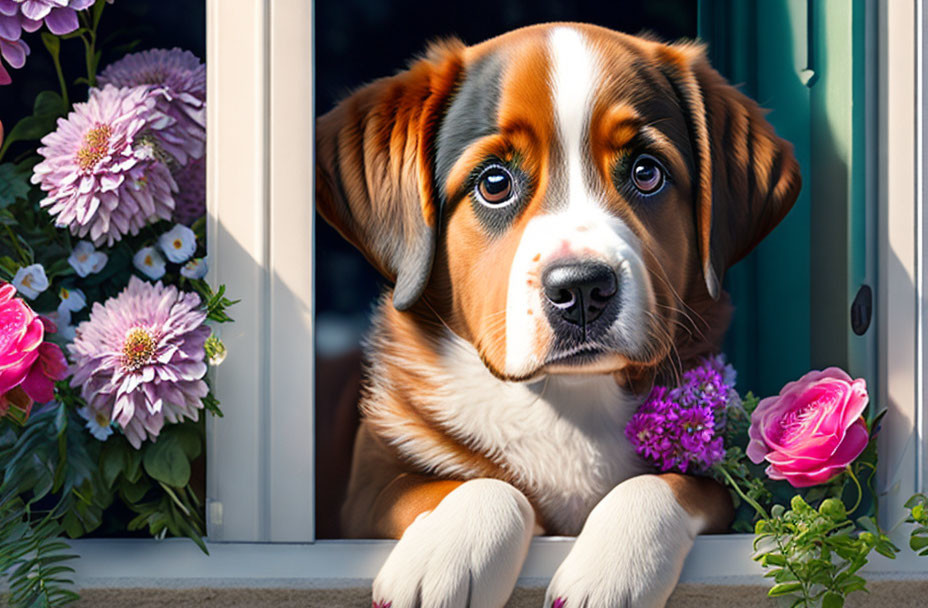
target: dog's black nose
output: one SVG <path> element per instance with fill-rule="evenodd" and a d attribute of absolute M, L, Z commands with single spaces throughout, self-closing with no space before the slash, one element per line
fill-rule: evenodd
<path fill-rule="evenodd" d="M 611 267 L 603 263 L 587 261 L 573 261 L 550 266 L 542 273 L 542 283 L 545 297 L 558 312 L 562 318 L 570 323 L 583 327 L 598 318 L 618 292 L 617 276 Z"/>

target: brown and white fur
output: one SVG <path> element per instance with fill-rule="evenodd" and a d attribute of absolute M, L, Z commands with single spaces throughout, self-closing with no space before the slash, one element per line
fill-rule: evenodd
<path fill-rule="evenodd" d="M 652 471 L 636 457 L 622 430 L 655 379 L 669 380 L 697 356 L 717 351 L 730 311 L 719 284 L 726 269 L 748 252 L 786 215 L 798 193 L 801 178 L 789 144 L 776 136 L 756 104 L 727 84 L 708 64 L 700 45 L 662 43 L 583 24 L 548 24 L 521 29 L 468 48 L 455 41 L 434 46 L 406 71 L 363 87 L 317 121 L 317 204 L 319 211 L 395 285 L 378 306 L 366 353 L 369 362 L 342 526 L 347 536 L 401 539 L 373 583 L 376 606 L 502 606 L 510 594 L 533 534 L 579 535 L 575 545 L 551 581 L 545 605 L 563 597 L 567 606 L 662 606 L 670 594 L 696 534 L 727 529 L 732 513 L 727 491 L 706 478 Z M 548 268 L 571 263 L 608 267 L 616 292 L 606 322 L 591 314 L 571 326 L 551 303 Z M 494 165 L 510 176 L 511 198 L 503 206 L 486 205 L 484 175 Z M 656 191 L 644 194 L 630 174 L 644 154 L 655 160 L 664 180 Z"/>

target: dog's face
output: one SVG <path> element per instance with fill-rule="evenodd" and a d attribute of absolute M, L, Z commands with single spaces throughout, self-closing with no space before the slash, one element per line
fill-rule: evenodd
<path fill-rule="evenodd" d="M 436 48 L 405 73 L 370 84 L 318 121 L 317 195 L 320 212 L 395 283 L 394 306 L 438 319 L 476 347 L 490 371 L 505 379 L 527 379 L 554 373 L 614 373 L 627 367 L 648 368 L 668 358 L 687 306 L 717 296 L 722 273 L 756 244 L 786 214 L 799 192 L 799 173 L 789 145 L 775 136 L 756 105 L 731 87 L 707 65 L 700 47 L 667 45 L 581 24 L 554 24 L 518 30 L 471 48 L 453 44 Z"/>

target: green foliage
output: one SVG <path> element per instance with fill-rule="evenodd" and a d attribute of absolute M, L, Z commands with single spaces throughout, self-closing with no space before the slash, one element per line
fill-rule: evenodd
<path fill-rule="evenodd" d="M 59 524 L 50 515 L 36 521 L 31 518 L 29 506 L 18 498 L 0 504 L 0 575 L 6 577 L 9 583 L 9 604 L 13 606 L 32 606 L 51 607 L 65 605 L 78 599 L 78 595 L 68 587 L 74 584 L 68 576 L 75 570 L 66 563 L 77 558 L 66 543 L 59 539 L 61 532 Z"/>
<path fill-rule="evenodd" d="M 211 391 L 203 400 L 204 407 L 207 411 L 216 416 L 220 418 L 224 416 L 220 408 L 220 402 Z"/>
<path fill-rule="evenodd" d="M 719 481 L 733 490 L 732 497 L 736 513 L 735 521 L 732 525 L 734 532 L 749 533 L 753 531 L 753 521 L 761 515 L 751 504 L 752 500 L 755 504 L 766 504 L 770 502 L 772 494 L 765 483 L 766 476 L 762 473 L 762 468 L 755 465 L 749 461 L 740 447 L 732 446 L 727 449 L 723 461 L 712 468 L 711 473 Z"/>
<path fill-rule="evenodd" d="M 96 456 L 99 449 L 70 417 L 65 405 L 57 405 L 34 413 L 21 429 L 5 420 L 0 420 L 0 462 L 6 463 L 0 488 L 0 564 L 0 574 L 8 578 L 11 592 L 10 603 L 15 606 L 57 606 L 73 601 L 78 596 L 66 587 L 72 582 L 62 575 L 74 571 L 63 563 L 76 557 L 68 553 L 69 547 L 58 539 L 65 532 L 74 538 L 98 527 L 103 508 L 108 504 L 107 498 L 97 493 L 100 488 Z M 51 506 L 39 512 L 33 507 L 47 503 Z"/>
<path fill-rule="evenodd" d="M 202 479 L 202 454 L 205 446 L 204 419 L 165 425 L 156 441 L 146 441 L 139 450 L 132 447 L 118 429 L 103 442 L 90 435 L 78 410 L 86 405 L 79 391 L 63 381 L 56 384 L 56 400 L 16 419 L 10 414 L 0 419 L 0 575 L 10 583 L 9 601 L 15 606 L 58 606 L 78 598 L 69 588 L 67 560 L 74 559 L 62 537 L 80 537 L 92 532 L 118 535 L 144 529 L 154 536 L 188 536 L 206 552 L 204 541 L 205 525 L 201 498 L 194 489 Z M 60 91 L 44 90 L 36 96 L 32 113 L 8 130 L 0 152 L 0 160 L 17 142 L 24 151 L 0 164 L 0 280 L 10 281 L 20 267 L 37 263 L 43 265 L 50 287 L 28 303 L 37 312 L 53 311 L 58 307 L 60 289 L 82 289 L 89 305 L 71 316 L 72 325 L 87 320 L 94 302 L 103 302 L 123 290 L 134 272 L 132 257 L 141 247 L 155 245 L 160 235 L 173 225 L 167 221 L 156 222 L 104 249 L 109 259 L 101 271 L 81 278 L 67 261 L 74 244 L 68 230 L 58 228 L 40 203 L 45 194 L 30 181 L 35 165 L 41 161 L 34 143 L 55 129 L 58 120 L 70 111 L 74 83 L 94 86 L 105 46 L 108 53 L 126 53 L 137 45 L 140 40 L 127 41 L 124 27 L 101 43 L 98 30 L 107 1 L 96 0 L 92 8 L 78 13 L 80 28 L 62 37 L 46 32 L 37 33 L 54 65 Z M 162 282 L 200 293 L 208 319 L 218 323 L 231 322 L 227 309 L 236 302 L 227 298 L 221 285 L 215 293 L 204 281 L 189 281 L 180 275 L 180 264 L 169 264 Z M 65 78 L 60 58 L 76 55 L 77 38 L 83 45 L 85 75 L 76 80 Z M 205 256 L 205 222 L 202 218 L 193 227 L 198 238 L 197 257 Z M 130 522 L 112 516 L 114 503 L 121 503 L 136 514 Z M 216 337 L 210 344 L 208 355 L 218 361 L 225 347 Z M 211 393 L 202 401 L 206 410 L 221 416 L 216 397 Z M 64 344 L 61 333 L 48 334 L 46 339 Z M 45 83 L 41 88 L 55 88 L 54 83 Z"/>
<path fill-rule="evenodd" d="M 30 190 L 29 180 L 31 172 L 23 169 L 22 167 L 11 163 L 0 164 L 0 209 L 6 208 L 19 200 L 26 200 Z"/>
<path fill-rule="evenodd" d="M 909 509 L 909 516 L 906 521 L 914 526 L 910 534 L 909 544 L 911 549 L 916 552 L 921 556 L 928 555 L 928 496 L 922 493 L 918 493 L 909 498 L 905 504 L 905 508 Z"/>
<path fill-rule="evenodd" d="M 200 295 L 209 320 L 220 323 L 232 322 L 234 320 L 227 314 L 226 309 L 231 306 L 238 303 L 241 300 L 230 300 L 225 297 L 225 286 L 221 284 L 215 294 L 207 282 L 201 280 L 190 281 L 194 288 Z"/>
<path fill-rule="evenodd" d="M 759 520 L 755 526 L 754 559 L 770 570 L 764 575 L 773 578 L 775 584 L 768 593 L 771 597 L 788 596 L 795 599 L 791 606 L 843 606 L 845 598 L 851 593 L 866 589 L 866 581 L 856 573 L 867 563 L 870 552 L 875 549 L 882 554 L 892 558 L 898 550 L 868 517 L 858 522 L 865 531 L 858 532 L 842 501 L 834 498 L 825 499 L 816 510 L 800 496 L 796 494 L 791 501 L 789 509 L 777 504 L 771 510 L 770 517 Z"/>
<path fill-rule="evenodd" d="M 43 91 L 37 95 L 34 105 L 32 114 L 20 120 L 7 134 L 0 149 L 0 159 L 2 159 L 11 144 L 18 141 L 28 141 L 39 140 L 55 128 L 56 120 L 67 112 L 67 105 L 59 93 L 52 91 Z"/>

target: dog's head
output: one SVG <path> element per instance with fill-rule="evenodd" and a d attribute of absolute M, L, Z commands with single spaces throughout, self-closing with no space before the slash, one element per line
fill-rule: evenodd
<path fill-rule="evenodd" d="M 686 317 L 685 308 L 719 297 L 721 276 L 729 266 L 748 253 L 786 214 L 799 194 L 800 175 L 790 144 L 777 137 L 758 106 L 731 86 L 709 66 L 700 45 L 669 45 L 578 23 L 527 27 L 469 48 L 455 42 L 436 46 L 406 71 L 364 87 L 317 121 L 317 202 L 320 213 L 394 283 L 393 306 L 441 322 L 475 346 L 489 369 L 503 379 L 526 379 L 549 373 L 613 373 L 626 368 L 646 369 L 666 360 Z"/>

